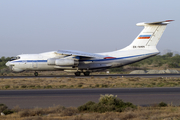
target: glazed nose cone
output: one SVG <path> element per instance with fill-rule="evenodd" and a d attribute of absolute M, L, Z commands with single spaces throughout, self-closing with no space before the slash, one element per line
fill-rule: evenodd
<path fill-rule="evenodd" d="M 9 66 L 10 71 L 12 71 L 13 66 L 11 65 L 9 61 L 5 64 L 8 68 Z"/>
<path fill-rule="evenodd" d="M 10 62 L 8 61 L 5 65 L 9 67 L 10 66 Z"/>

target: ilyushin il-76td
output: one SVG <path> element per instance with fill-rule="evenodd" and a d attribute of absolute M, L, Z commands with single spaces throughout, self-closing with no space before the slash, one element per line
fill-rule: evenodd
<path fill-rule="evenodd" d="M 73 72 L 76 76 L 80 76 L 82 72 L 85 76 L 90 76 L 90 73 L 111 68 L 119 67 L 139 61 L 156 55 L 160 53 L 159 52 L 156 47 L 156 46 L 160 39 L 168 23 L 169 25 L 169 23 L 174 20 L 167 20 L 165 21 L 146 23 L 138 23 L 135 25 L 140 26 L 144 26 L 144 28 L 140 33 L 130 45 L 122 49 L 110 52 L 98 53 L 91 53 L 69 50 L 61 50 L 42 53 L 36 54 L 24 54 L 18 55 L 14 58 L 6 63 L 6 67 L 7 65 L 13 72 L 34 71 L 35 71 L 33 75 L 38 76 L 38 72 L 36 71 L 51 71 L 57 70 L 69 72 Z"/>

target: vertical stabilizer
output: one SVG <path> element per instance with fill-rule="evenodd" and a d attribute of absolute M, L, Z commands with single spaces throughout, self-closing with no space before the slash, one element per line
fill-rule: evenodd
<path fill-rule="evenodd" d="M 167 25 L 168 24 L 172 21 L 174 20 L 167 20 L 165 21 L 158 22 L 146 23 L 139 23 L 135 25 L 140 26 L 144 26 L 144 28 L 141 32 L 129 46 L 124 49 L 139 48 L 148 48 L 152 46 L 156 46 L 160 39 Z"/>

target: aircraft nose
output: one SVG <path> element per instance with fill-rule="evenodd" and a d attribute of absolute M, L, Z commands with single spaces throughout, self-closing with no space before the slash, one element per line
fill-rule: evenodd
<path fill-rule="evenodd" d="M 10 71 L 12 71 L 13 67 L 13 66 L 9 60 L 5 65 L 8 67 L 9 67 Z"/>
<path fill-rule="evenodd" d="M 5 65 L 9 67 L 10 66 L 10 62 L 8 61 Z"/>

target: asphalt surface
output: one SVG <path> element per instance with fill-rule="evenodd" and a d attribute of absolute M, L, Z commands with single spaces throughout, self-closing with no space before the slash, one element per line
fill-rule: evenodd
<path fill-rule="evenodd" d="M 13 107 L 18 105 L 21 108 L 47 107 L 51 107 L 55 105 L 61 105 L 67 107 L 74 106 L 72 107 L 77 107 L 89 101 L 99 102 L 98 101 L 98 100 L 101 94 L 111 94 L 116 95 L 121 99 L 124 101 L 128 102 L 132 102 L 134 104 L 144 106 L 150 105 L 158 103 L 162 101 L 171 104 L 176 105 L 180 105 L 180 88 L 147 88 L 117 89 L 111 89 L 107 88 L 109 89 L 66 89 L 46 90 L 1 90 L 0 93 L 0 103 L 6 104 L 9 108 L 13 108 Z"/>
<path fill-rule="evenodd" d="M 146 78 L 161 77 L 180 77 L 180 74 L 109 74 L 107 75 L 92 75 L 88 76 L 80 75 L 82 76 L 68 75 L 61 75 L 45 76 L 36 76 L 38 77 L 32 76 L 0 76 L 0 78 L 46 78 L 57 77 L 61 78 L 59 77 L 72 77 L 81 78 L 96 77 L 142 77 Z"/>

